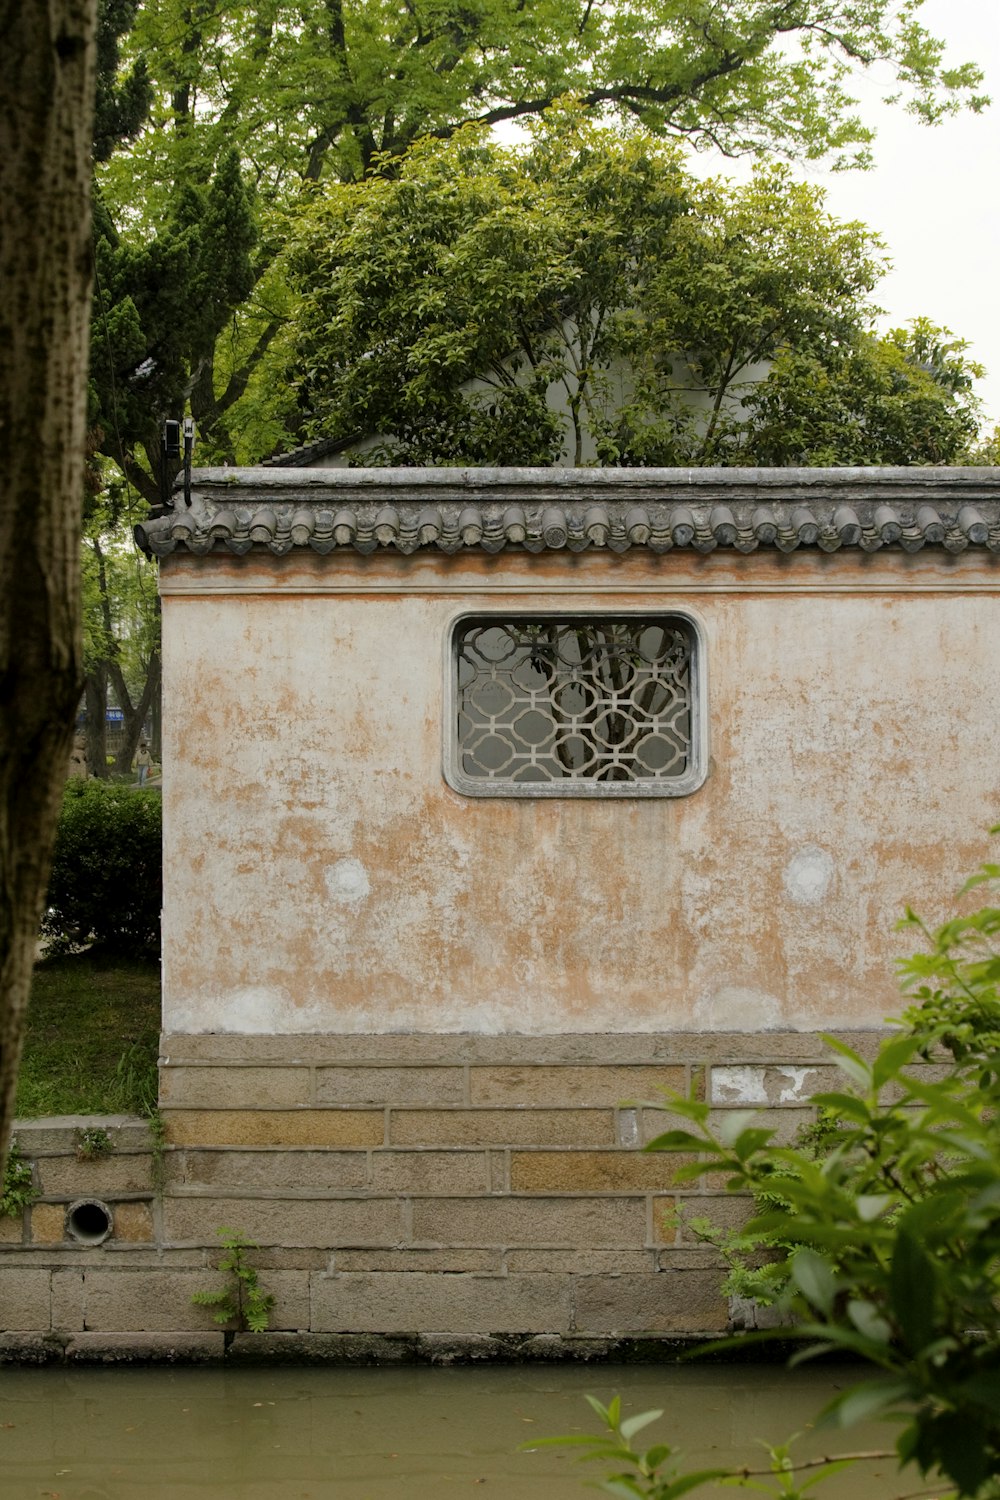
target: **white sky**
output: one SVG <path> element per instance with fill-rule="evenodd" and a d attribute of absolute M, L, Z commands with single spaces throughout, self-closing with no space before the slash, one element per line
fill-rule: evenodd
<path fill-rule="evenodd" d="M 881 89 L 873 86 L 862 102 L 864 119 L 878 128 L 873 170 L 835 174 L 806 169 L 804 175 L 828 188 L 828 209 L 839 218 L 859 220 L 881 233 L 895 268 L 876 289 L 875 300 L 888 311 L 883 326 L 899 326 L 914 316 L 924 315 L 971 342 L 971 355 L 988 368 L 978 390 L 989 419 L 1000 422 L 1000 128 L 1000 0 L 926 0 L 919 18 L 928 31 L 948 42 L 948 62 L 976 61 L 986 74 L 984 89 L 995 102 L 980 115 L 964 114 L 933 127 L 926 127 L 900 109 L 880 104 Z M 722 173 L 731 174 L 731 164 L 723 164 Z"/>
<path fill-rule="evenodd" d="M 956 62 L 975 61 L 983 68 L 993 104 L 979 116 L 965 114 L 929 129 L 903 113 L 878 104 L 868 115 L 878 126 L 875 168 L 867 173 L 825 175 L 829 206 L 838 217 L 860 218 L 886 239 L 895 268 L 877 290 L 877 299 L 887 310 L 889 327 L 921 313 L 970 341 L 974 357 L 987 367 L 987 377 L 978 388 L 990 419 L 1000 422 L 1000 190 L 1000 0 L 927 0 L 920 17 L 927 29 L 949 42 L 949 57 Z"/>

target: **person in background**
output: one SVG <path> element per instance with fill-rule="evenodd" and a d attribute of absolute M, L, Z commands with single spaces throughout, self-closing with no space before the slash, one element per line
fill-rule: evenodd
<path fill-rule="evenodd" d="M 136 758 L 137 781 L 140 787 L 146 783 L 152 762 L 147 743 L 143 738 L 140 742 Z"/>

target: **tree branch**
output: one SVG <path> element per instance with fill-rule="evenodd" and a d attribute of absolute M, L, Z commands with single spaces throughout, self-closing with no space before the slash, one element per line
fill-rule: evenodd
<path fill-rule="evenodd" d="M 281 327 L 281 320 L 274 319 L 268 323 L 244 361 L 231 375 L 224 391 L 195 414 L 203 430 L 208 434 L 212 427 L 243 395 L 250 379 L 267 349 Z"/>

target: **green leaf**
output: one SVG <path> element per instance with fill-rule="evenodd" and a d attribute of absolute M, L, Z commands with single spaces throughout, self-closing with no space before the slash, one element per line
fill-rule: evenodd
<path fill-rule="evenodd" d="M 811 1096 L 811 1103 L 817 1106 L 829 1109 L 839 1115 L 861 1124 L 867 1124 L 871 1117 L 871 1113 L 866 1104 L 857 1095 L 835 1092 L 822 1092 Z"/>
<path fill-rule="evenodd" d="M 753 1120 L 757 1118 L 758 1110 L 727 1110 L 718 1127 L 718 1137 L 725 1145 L 732 1146 L 737 1139 L 750 1125 Z"/>
<path fill-rule="evenodd" d="M 872 1081 L 876 1089 L 882 1089 L 909 1062 L 918 1048 L 919 1043 L 917 1038 L 908 1033 L 883 1043 L 880 1047 L 872 1066 Z"/>
<path fill-rule="evenodd" d="M 898 1230 L 890 1270 L 889 1291 L 892 1310 L 911 1352 L 917 1353 L 934 1339 L 937 1283 L 934 1265 L 915 1236 L 901 1226 Z"/>
<path fill-rule="evenodd" d="M 644 1491 L 635 1481 L 623 1476 L 616 1476 L 601 1483 L 600 1487 L 602 1491 L 613 1496 L 619 1497 L 619 1500 L 631 1500 L 631 1497 L 644 1495 Z"/>
<path fill-rule="evenodd" d="M 859 1217 L 863 1223 L 870 1223 L 889 1211 L 896 1201 L 894 1195 L 885 1193 L 861 1193 L 855 1200 L 855 1205 Z"/>
<path fill-rule="evenodd" d="M 792 1259 L 790 1269 L 793 1282 L 812 1305 L 826 1313 L 830 1313 L 837 1290 L 837 1281 L 829 1262 L 810 1248 L 803 1248 L 796 1251 Z"/>
<path fill-rule="evenodd" d="M 824 1038 L 825 1043 L 837 1054 L 834 1061 L 866 1094 L 872 1087 L 872 1071 L 856 1052 L 838 1039 L 826 1034 Z"/>
<path fill-rule="evenodd" d="M 882 1414 L 911 1396 L 911 1388 L 907 1382 L 887 1375 L 884 1379 L 858 1383 L 841 1394 L 822 1411 L 818 1420 L 821 1424 L 846 1427 Z"/>
<path fill-rule="evenodd" d="M 663 1409 L 654 1409 L 636 1415 L 625 1420 L 620 1423 L 619 1429 L 625 1441 L 630 1441 L 635 1434 L 652 1423 L 660 1419 L 663 1415 Z"/>
<path fill-rule="evenodd" d="M 853 1298 L 847 1302 L 847 1313 L 857 1329 L 864 1335 L 875 1342 L 888 1344 L 892 1336 L 892 1327 L 872 1302 L 863 1299 Z"/>
<path fill-rule="evenodd" d="M 703 1138 L 683 1130 L 671 1130 L 658 1135 L 645 1145 L 643 1149 L 647 1152 L 660 1151 L 665 1152 L 698 1150 L 703 1152 L 711 1145 Z"/>
<path fill-rule="evenodd" d="M 657 1488 L 654 1500 L 676 1500 L 703 1485 L 727 1478 L 731 1471 L 724 1469 L 707 1469 L 698 1471 L 692 1471 Z"/>

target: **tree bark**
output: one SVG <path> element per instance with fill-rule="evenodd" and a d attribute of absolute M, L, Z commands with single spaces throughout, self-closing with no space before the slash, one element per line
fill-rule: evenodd
<path fill-rule="evenodd" d="M 152 704 L 159 691 L 161 672 L 159 654 L 155 651 L 150 658 L 142 693 L 138 704 L 133 704 L 123 675 L 117 661 L 112 660 L 107 664 L 112 683 L 124 718 L 124 729 L 123 742 L 117 754 L 114 769 L 117 775 L 129 774 L 146 719 L 150 716 Z"/>
<path fill-rule="evenodd" d="M 86 388 L 91 266 L 90 199 L 96 0 L 0 0 L 0 371 L 0 444 L 5 469 L 0 492 L 0 1169 L 6 1157 L 23 1024 L 60 800 L 83 677 L 80 632 L 79 535 L 84 483 Z"/>
<path fill-rule="evenodd" d="M 85 696 L 87 714 L 86 727 L 86 750 L 87 768 L 89 775 L 101 779 L 107 779 L 109 769 L 107 763 L 107 666 L 102 661 L 86 675 Z"/>

